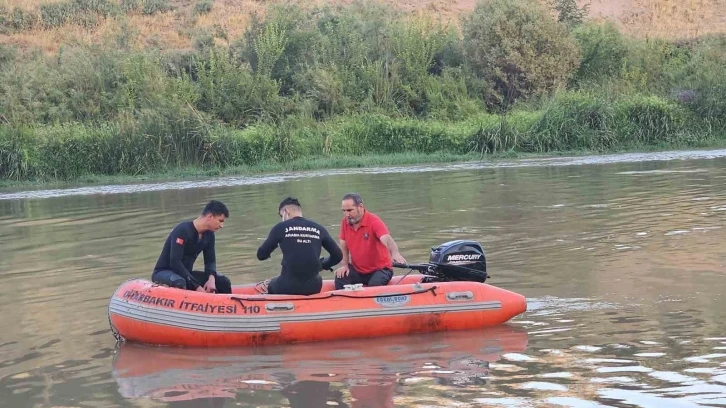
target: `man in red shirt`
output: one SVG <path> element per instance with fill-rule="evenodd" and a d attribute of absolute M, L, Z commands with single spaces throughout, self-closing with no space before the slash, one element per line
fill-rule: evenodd
<path fill-rule="evenodd" d="M 343 253 L 342 266 L 335 271 L 335 283 L 336 289 L 342 289 L 344 285 L 361 283 L 368 286 L 380 286 L 387 285 L 393 276 L 392 262 L 401 263 L 407 263 L 401 255 L 395 242 L 391 236 L 386 226 L 380 218 L 366 209 L 360 194 L 350 193 L 344 196 L 342 202 L 342 210 L 345 215 L 341 223 L 339 239 L 340 239 L 340 247 Z"/>

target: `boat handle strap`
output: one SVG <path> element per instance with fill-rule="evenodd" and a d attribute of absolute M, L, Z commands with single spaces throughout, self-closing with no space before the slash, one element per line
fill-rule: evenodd
<path fill-rule="evenodd" d="M 269 303 L 265 305 L 266 310 L 271 312 L 280 311 L 290 311 L 294 310 L 294 305 L 291 303 Z"/>
<path fill-rule="evenodd" d="M 473 300 L 474 296 L 472 292 L 470 291 L 467 291 L 463 292 L 450 292 L 446 294 L 447 300 L 453 301 L 472 300 Z"/>

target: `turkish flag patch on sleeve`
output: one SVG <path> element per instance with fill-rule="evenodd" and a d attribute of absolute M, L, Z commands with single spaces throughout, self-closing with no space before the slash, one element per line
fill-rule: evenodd
<path fill-rule="evenodd" d="M 181 238 L 177 238 L 176 241 L 177 244 L 182 245 L 184 244 L 184 240 Z"/>

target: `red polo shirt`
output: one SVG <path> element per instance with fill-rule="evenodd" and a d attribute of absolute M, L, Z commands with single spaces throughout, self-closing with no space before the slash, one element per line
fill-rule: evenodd
<path fill-rule="evenodd" d="M 339 238 L 345 242 L 350 254 L 350 262 L 357 271 L 362 274 L 370 273 L 385 268 L 392 269 L 392 263 L 389 251 L 385 244 L 381 242 L 380 238 L 385 235 L 389 234 L 387 227 L 379 217 L 367 210 L 360 222 L 358 230 L 356 230 L 348 223 L 346 218 L 342 219 Z"/>

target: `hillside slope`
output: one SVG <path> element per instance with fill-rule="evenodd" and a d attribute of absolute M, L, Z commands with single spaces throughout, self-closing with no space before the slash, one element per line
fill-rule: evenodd
<path fill-rule="evenodd" d="M 25 28 L 1 35 L 0 43 L 16 45 L 24 49 L 40 48 L 48 52 L 56 52 L 61 44 L 79 42 L 93 42 L 125 35 L 139 47 L 156 46 L 163 48 L 186 48 L 191 46 L 195 36 L 205 33 L 214 33 L 231 41 L 241 35 L 247 26 L 251 13 L 263 13 L 272 5 L 293 4 L 309 6 L 352 4 L 353 0 L 289 0 L 285 1 L 277 0 L 145 0 L 151 3 L 168 4 L 172 10 L 146 14 L 141 10 L 129 12 L 120 17 L 78 22 L 65 23 L 57 27 L 48 27 L 41 24 L 39 7 L 46 4 L 67 2 L 69 0 L 0 0 L 0 8 L 8 18 L 17 18 L 13 11 L 17 8 L 22 9 Z M 699 37 L 705 35 L 726 33 L 726 0 L 590 0 L 590 18 L 598 20 L 607 19 L 613 21 L 627 34 L 637 37 L 657 37 L 674 39 Z M 453 22 L 474 9 L 477 0 L 380 0 L 399 12 L 422 12 L 431 13 Z M 198 9 L 212 6 L 210 10 L 200 13 Z M 582 5 L 588 2 L 577 0 Z"/>

